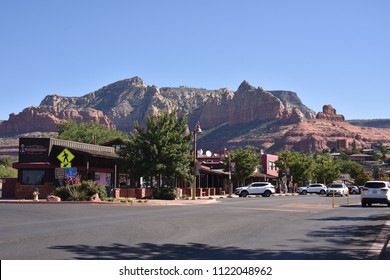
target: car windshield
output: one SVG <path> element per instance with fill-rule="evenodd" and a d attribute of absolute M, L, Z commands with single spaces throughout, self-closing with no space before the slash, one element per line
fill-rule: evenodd
<path fill-rule="evenodd" d="M 378 189 L 382 188 L 386 186 L 384 183 L 380 182 L 367 182 L 365 185 L 366 188 L 374 188 Z"/>
<path fill-rule="evenodd" d="M 331 188 L 342 188 L 342 185 L 332 185 Z"/>

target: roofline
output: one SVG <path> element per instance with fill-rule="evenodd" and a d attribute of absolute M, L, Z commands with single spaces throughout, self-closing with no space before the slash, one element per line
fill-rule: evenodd
<path fill-rule="evenodd" d="M 50 138 L 50 145 L 51 147 L 55 145 L 73 149 L 78 150 L 84 150 L 97 152 L 114 153 L 115 153 L 115 148 L 113 147 L 103 146 L 78 142 L 54 138 Z"/>

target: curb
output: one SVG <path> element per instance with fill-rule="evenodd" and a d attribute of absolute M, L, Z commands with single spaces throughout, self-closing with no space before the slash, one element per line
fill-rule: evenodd
<path fill-rule="evenodd" d="M 390 237 L 389 233 L 390 227 L 390 221 L 387 221 L 383 227 L 383 228 L 371 246 L 369 250 L 366 255 L 366 259 L 381 260 L 386 260 L 390 259 L 390 243 L 389 245 Z"/>
<path fill-rule="evenodd" d="M 205 204 L 216 203 L 218 202 L 216 198 L 208 199 L 186 200 L 146 200 L 142 199 L 131 202 L 122 202 L 118 201 L 116 202 L 102 201 L 98 202 L 94 201 L 62 201 L 58 202 L 42 200 L 35 201 L 31 200 L 0 200 L 0 204 L 50 204 L 54 205 L 77 204 L 102 205 L 130 206 L 157 206 L 180 205 L 190 205 Z"/>

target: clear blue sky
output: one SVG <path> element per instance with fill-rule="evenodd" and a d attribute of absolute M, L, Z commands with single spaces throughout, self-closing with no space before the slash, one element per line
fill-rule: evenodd
<path fill-rule="evenodd" d="M 98 1 L 68 0 L 64 1 L 46 0 L 1 0 L 0 5 L 0 79 L 1 103 L 0 120 L 7 120 L 10 113 L 17 113 L 32 105 L 37 106 L 46 95 L 81 96 L 118 80 L 139 76 L 149 85 L 164 86 L 187 86 L 214 89 L 225 87 L 236 90 L 242 81 L 271 90 L 283 89 L 297 92 L 303 103 L 317 112 L 326 104 L 331 104 L 348 119 L 390 118 L 390 1 L 296 0 L 199 0 L 195 1 L 165 0 L 116 0 Z"/>

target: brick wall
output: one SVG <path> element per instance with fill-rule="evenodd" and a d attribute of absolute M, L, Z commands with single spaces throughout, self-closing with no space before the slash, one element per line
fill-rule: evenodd
<path fill-rule="evenodd" d="M 141 199 L 148 198 L 152 198 L 153 192 L 151 188 L 117 188 L 116 190 L 115 188 L 115 193 L 114 197 L 117 198 L 132 198 Z"/>
<path fill-rule="evenodd" d="M 16 182 L 15 187 L 15 198 L 20 199 L 33 199 L 33 194 L 35 186 L 31 185 L 22 185 L 18 182 Z M 47 195 L 51 194 L 53 192 L 54 188 L 52 183 L 45 183 L 44 185 L 40 185 L 38 186 L 39 190 L 39 199 L 46 199 Z"/>
<path fill-rule="evenodd" d="M 153 192 L 151 188 L 116 188 L 114 197 L 119 199 L 120 198 L 135 198 L 137 199 L 152 198 Z M 205 197 L 217 195 L 225 195 L 226 192 L 221 188 L 196 188 L 196 197 Z M 191 197 L 191 188 L 184 187 L 186 188 L 177 188 L 178 197 L 186 196 Z"/>

